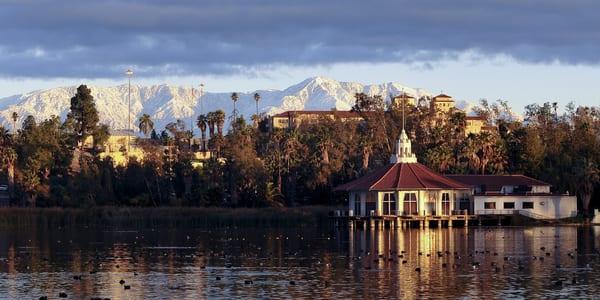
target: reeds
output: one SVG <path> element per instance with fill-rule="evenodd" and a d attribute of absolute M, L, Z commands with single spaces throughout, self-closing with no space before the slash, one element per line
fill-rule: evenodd
<path fill-rule="evenodd" d="M 0 208 L 0 227 L 25 227 L 38 226 L 50 228 L 66 228 L 78 226 L 97 227 L 114 227 L 151 228 L 164 227 L 168 228 L 189 227 L 207 228 L 216 227 L 269 227 L 312 226 L 328 222 L 328 213 L 335 208 L 326 206 L 305 206 L 290 208 L 222 208 L 174 207 L 143 208 L 121 207 L 97 207 L 88 209 L 38 208 Z"/>

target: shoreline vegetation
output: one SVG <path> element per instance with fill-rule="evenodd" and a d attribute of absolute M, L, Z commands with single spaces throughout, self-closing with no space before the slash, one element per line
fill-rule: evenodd
<path fill-rule="evenodd" d="M 250 208 L 193 207 L 126 207 L 107 206 L 82 209 L 84 208 L 24 208 L 20 207 L 0 208 L 0 229 L 5 228 L 63 228 L 68 229 L 76 227 L 93 228 L 148 229 L 153 228 L 174 229 L 181 228 L 221 228 L 240 227 L 263 228 L 306 227 L 329 225 L 331 222 L 330 215 L 332 211 L 345 208 L 338 206 L 308 206 L 286 207 Z M 513 219 L 509 226 L 525 227 L 532 226 L 578 226 L 593 225 L 586 218 L 576 217 L 549 222 L 520 218 Z M 490 226 L 488 221 L 486 227 Z"/>
<path fill-rule="evenodd" d="M 395 151 L 395 140 L 404 128 L 412 141 L 412 146 L 419 162 L 440 174 L 523 174 L 546 182 L 553 186 L 552 193 L 577 195 L 581 215 L 589 217 L 593 208 L 600 206 L 600 107 L 575 106 L 572 102 L 560 110 L 557 103 L 530 104 L 525 107 L 524 119 L 515 117 L 507 102 L 500 100 L 490 104 L 484 99 L 473 110 L 484 124 L 478 134 L 466 131 L 471 124 L 466 111 L 453 107 L 439 108 L 433 98 L 423 97 L 408 106 L 404 100 L 388 102 L 380 95 L 356 94 L 351 118 L 321 116 L 307 121 L 281 120 L 277 124 L 286 126 L 276 128 L 268 117 L 257 112 L 249 123 L 234 110 L 229 116 L 221 110 L 199 115 L 196 120 L 174 120 L 163 128 L 154 128 L 152 116 L 142 115 L 136 124 L 143 136 L 132 138 L 130 130 L 118 148 L 107 142 L 117 136 L 108 125 L 102 124 L 90 89 L 82 84 L 71 99 L 70 109 L 65 119 L 55 116 L 42 120 L 13 113 L 11 131 L 0 126 L 0 197 L 3 205 L 35 207 L 87 208 L 102 207 L 180 207 L 183 212 L 191 207 L 270 208 L 321 205 L 341 205 L 349 200 L 345 193 L 334 192 L 334 188 L 387 165 L 391 154 Z M 102 156 L 107 151 L 128 159 L 121 164 L 111 156 Z M 199 127 L 201 138 L 196 137 L 189 126 Z M 231 93 L 232 102 L 242 101 L 237 93 Z M 260 95 L 253 98 L 258 108 Z"/>
<path fill-rule="evenodd" d="M 20 208 L 16 207 L 6 208 L 0 208 L 0 228 L 28 228 L 32 227 L 53 228 L 69 228 L 80 226 L 98 228 L 179 228 L 183 227 L 191 228 L 256 227 L 275 227 L 314 226 L 328 222 L 330 211 L 341 208 L 333 206 L 307 206 L 283 208 L 230 208 L 208 207 L 111 207 L 96 207 L 87 209 L 75 208 Z"/>

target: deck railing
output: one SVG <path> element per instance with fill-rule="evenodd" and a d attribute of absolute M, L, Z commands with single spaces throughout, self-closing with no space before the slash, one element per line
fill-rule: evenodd
<path fill-rule="evenodd" d="M 530 218 L 543 220 L 544 219 L 549 219 L 547 216 L 540 214 L 532 212 L 532 211 L 520 209 L 486 209 L 482 210 L 477 210 L 477 214 L 480 215 L 512 215 L 517 214 L 525 216 Z"/>
<path fill-rule="evenodd" d="M 477 210 L 477 214 L 480 215 L 511 215 L 515 213 L 515 210 L 513 209 L 485 209 L 481 210 Z"/>

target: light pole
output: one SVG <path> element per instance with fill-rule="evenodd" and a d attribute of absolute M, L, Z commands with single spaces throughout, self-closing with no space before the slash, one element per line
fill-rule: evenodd
<path fill-rule="evenodd" d="M 128 113 L 127 136 L 127 151 L 129 155 L 130 147 L 131 127 L 131 77 L 132 77 L 134 73 L 131 69 L 127 69 L 129 70 L 126 70 L 125 74 L 128 78 Z"/>
<path fill-rule="evenodd" d="M 203 110 L 202 99 L 204 92 L 204 84 L 202 83 L 200 83 L 200 95 L 199 99 L 200 105 L 200 114 L 203 114 Z"/>
<path fill-rule="evenodd" d="M 194 131 L 193 121 L 194 111 L 194 105 L 193 100 L 194 102 L 195 96 L 194 88 L 193 85 L 191 90 L 192 96 L 192 100 L 190 106 L 191 111 L 190 114 L 190 136 L 189 141 L 190 151 L 192 150 Z"/>
<path fill-rule="evenodd" d="M 199 86 L 200 88 L 199 102 L 200 106 L 200 115 L 203 115 L 203 110 L 202 99 L 204 92 L 204 84 L 202 83 L 201 82 Z M 203 137 L 201 140 L 200 149 L 200 151 L 205 151 L 206 147 L 205 146 L 205 141 Z M 204 133 L 201 135 L 204 136 Z"/>

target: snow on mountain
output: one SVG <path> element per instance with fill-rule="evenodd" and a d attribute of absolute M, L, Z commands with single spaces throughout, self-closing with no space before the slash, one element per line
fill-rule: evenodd
<path fill-rule="evenodd" d="M 429 92 L 404 86 L 398 83 L 392 83 L 365 85 L 359 83 L 341 82 L 323 77 L 314 77 L 305 80 L 284 90 L 260 90 L 238 94 L 237 110 L 248 119 L 255 113 L 255 104 L 253 96 L 255 92 L 260 93 L 259 111 L 270 115 L 289 110 L 329 110 L 333 108 L 340 110 L 349 110 L 355 102 L 354 94 L 362 92 L 371 95 L 381 95 L 390 102 L 390 95 L 399 95 L 402 91 L 414 97 L 431 96 Z M 155 123 L 155 128 L 162 129 L 168 123 L 180 118 L 189 124 L 191 116 L 194 120 L 200 113 L 222 109 L 229 116 L 234 108 L 230 97 L 231 93 L 205 93 L 200 102 L 198 89 L 193 91 L 191 87 L 181 87 L 162 84 L 161 85 L 143 86 L 131 85 L 131 127 L 137 130 L 137 119 L 143 114 L 149 114 Z M 27 93 L 0 99 L 0 124 L 8 128 L 12 123 L 11 114 L 16 111 L 19 116 L 18 124 L 28 115 L 33 115 L 39 121 L 55 115 L 65 118 L 70 106 L 70 98 L 76 93 L 76 87 L 72 87 L 61 87 Z M 128 112 L 128 85 L 105 87 L 88 85 L 94 97 L 101 121 L 115 129 L 127 128 Z"/>

